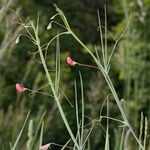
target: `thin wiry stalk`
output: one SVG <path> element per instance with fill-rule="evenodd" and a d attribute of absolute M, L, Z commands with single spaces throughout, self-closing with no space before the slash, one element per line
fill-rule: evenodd
<path fill-rule="evenodd" d="M 116 91 L 110 78 L 108 74 L 107 69 L 106 71 L 104 66 L 104 69 L 101 63 L 100 63 L 90 50 L 76 35 L 71 29 L 67 20 L 63 12 L 56 6 L 56 10 L 60 15 L 60 16 L 62 19 L 65 25 L 67 24 L 66 29 L 67 27 L 68 32 L 70 32 L 70 33 L 77 41 L 82 47 L 83 45 L 83 49 L 84 47 L 85 49 L 92 57 L 97 65 L 101 71 L 101 72 L 103 75 L 110 89 L 119 109 L 123 118 L 123 119 L 130 130 L 131 130 L 132 134 L 136 140 L 137 142 L 140 146 L 142 150 L 144 150 L 143 146 L 138 139 L 131 126 L 128 121 L 127 117 L 121 104 L 118 96 Z M 105 59 L 104 62 L 106 61 Z"/>
<path fill-rule="evenodd" d="M 67 28 L 58 22 L 56 21 L 51 21 L 47 27 L 47 29 L 50 29 L 52 27 L 52 23 L 53 23 L 59 26 L 64 28 L 65 29 Z"/>
<path fill-rule="evenodd" d="M 62 148 L 61 150 L 65 150 L 63 149 L 68 148 L 67 146 L 71 140 L 70 138 Z M 72 149 L 71 147 L 70 149 Z"/>
<path fill-rule="evenodd" d="M 143 113 L 142 111 L 141 115 L 140 128 L 139 140 L 142 144 L 142 136 L 143 128 L 143 124 L 144 118 Z M 141 149 L 139 145 L 139 150 Z"/>
<path fill-rule="evenodd" d="M 147 136 L 148 124 L 147 117 L 145 117 L 145 126 L 144 131 L 145 129 L 144 134 L 144 143 L 143 146 L 144 144 L 144 149 L 146 149 L 146 142 Z"/>
<path fill-rule="evenodd" d="M 107 117 L 107 124 L 106 135 L 105 146 L 105 150 L 109 150 L 109 119 Z M 107 115 L 109 118 L 109 100 L 107 96 Z"/>
<path fill-rule="evenodd" d="M 94 45 L 95 50 L 98 61 L 100 62 L 100 58 L 98 52 L 97 47 Z"/>
<path fill-rule="evenodd" d="M 119 150 L 122 150 L 123 148 L 124 136 L 125 132 L 125 128 L 123 126 L 122 133 L 120 142 L 120 146 Z"/>
<path fill-rule="evenodd" d="M 107 72 L 98 61 L 95 57 L 94 55 L 94 60 L 97 60 L 95 61 L 102 73 L 109 87 L 116 102 L 123 118 L 125 122 L 130 129 L 134 137 L 142 149 L 143 149 L 143 147 L 141 143 L 139 141 L 132 128 L 130 124 L 129 123 L 123 108 L 121 104 L 115 89 L 109 76 Z M 91 55 L 93 58 L 93 55 L 90 50 L 78 39 L 74 33 L 73 35 L 77 41 L 80 41 L 79 43 L 83 46 L 84 46 L 85 49 L 85 46 L 87 50 L 88 49 L 88 51 Z"/>
<path fill-rule="evenodd" d="M 105 51 L 105 54 L 106 66 L 105 65 L 106 69 L 108 64 L 109 65 L 108 63 L 107 65 L 107 58 L 108 60 L 107 56 L 108 58 L 107 54 L 108 56 L 107 47 L 107 17 L 106 8 L 106 4 L 104 8 L 105 16 L 105 49 L 104 47 Z"/>
<path fill-rule="evenodd" d="M 83 87 L 82 77 L 80 72 L 79 71 L 80 79 L 81 89 L 81 93 L 82 107 L 82 115 L 81 128 L 81 140 L 80 147 L 82 147 L 84 139 L 84 100 Z"/>
<path fill-rule="evenodd" d="M 39 52 L 42 63 L 46 74 L 46 76 L 51 87 L 52 92 L 54 96 L 56 102 L 62 118 L 71 137 L 71 138 L 78 149 L 79 147 L 79 146 L 74 136 L 67 120 L 63 110 L 61 104 L 59 100 L 59 98 L 55 90 L 55 87 L 52 81 L 50 74 L 49 74 L 47 66 L 45 61 L 44 56 L 42 52 L 40 41 L 39 37 L 38 32 L 35 27 L 32 21 L 31 23 L 32 27 L 34 31 L 36 42 Z"/>
<path fill-rule="evenodd" d="M 100 116 L 100 120 L 104 118 L 118 122 L 123 124 L 124 126 L 125 124 L 125 122 L 121 120 L 117 119 L 107 116 Z"/>
<path fill-rule="evenodd" d="M 76 80 L 74 81 L 75 91 L 75 104 L 76 108 L 75 106 L 76 110 L 76 115 L 77 129 L 77 137 L 79 144 L 81 140 L 80 133 L 80 127 L 79 118 L 78 114 L 79 116 L 78 107 L 77 94 L 78 96 L 77 91 L 77 89 Z"/>
<path fill-rule="evenodd" d="M 99 31 L 101 43 L 102 56 L 104 57 L 102 57 L 103 59 L 104 66 L 106 66 L 106 64 L 105 59 L 106 61 L 105 56 L 105 54 L 104 50 L 105 52 L 104 48 L 103 35 L 102 31 L 101 22 L 99 10 L 97 11 L 98 15 L 98 19 L 99 27 Z"/>
<path fill-rule="evenodd" d="M 57 37 L 56 50 L 56 69 L 55 74 L 56 72 L 55 77 L 55 86 L 56 94 L 59 95 L 59 89 L 60 75 L 60 49 L 59 40 L 59 36 Z"/>
<path fill-rule="evenodd" d="M 99 114 L 99 118 L 100 116 L 99 120 L 101 120 L 102 115 L 102 111 L 105 104 L 109 96 L 109 94 L 104 100 L 101 106 L 101 108 Z"/>

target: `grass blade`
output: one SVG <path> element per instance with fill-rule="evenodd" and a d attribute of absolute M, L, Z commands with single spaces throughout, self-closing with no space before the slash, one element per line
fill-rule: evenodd
<path fill-rule="evenodd" d="M 12 150 L 15 150 L 20 139 L 25 126 L 27 121 L 30 114 L 30 111 L 29 111 L 24 122 L 20 132 L 13 146 L 12 145 Z"/>
<path fill-rule="evenodd" d="M 79 71 L 80 80 L 81 88 L 81 92 L 82 106 L 82 114 L 81 127 L 81 141 L 80 145 L 82 146 L 83 142 L 84 138 L 83 140 L 84 136 L 84 99 L 83 86 L 83 82 L 82 77 L 80 72 Z"/>

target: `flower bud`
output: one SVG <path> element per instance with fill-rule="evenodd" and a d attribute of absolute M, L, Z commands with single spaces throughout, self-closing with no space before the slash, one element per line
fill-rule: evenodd
<path fill-rule="evenodd" d="M 17 92 L 23 92 L 27 89 L 21 85 L 22 84 L 17 83 L 15 86 Z"/>
<path fill-rule="evenodd" d="M 68 56 L 66 60 L 67 60 L 67 64 L 71 66 L 74 66 L 78 63 L 74 61 L 71 59 L 72 58 Z"/>

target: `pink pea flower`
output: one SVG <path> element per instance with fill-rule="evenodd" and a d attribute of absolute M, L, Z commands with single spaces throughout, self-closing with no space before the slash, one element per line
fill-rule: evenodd
<path fill-rule="evenodd" d="M 66 60 L 67 60 L 67 64 L 71 66 L 74 66 L 78 63 L 74 61 L 71 59 L 72 58 L 68 56 Z"/>
<path fill-rule="evenodd" d="M 49 144 L 44 145 L 40 147 L 40 150 L 48 150 L 49 146 L 50 146 L 50 142 Z"/>
<path fill-rule="evenodd" d="M 27 89 L 21 85 L 22 84 L 17 83 L 15 86 L 17 92 L 23 92 Z"/>

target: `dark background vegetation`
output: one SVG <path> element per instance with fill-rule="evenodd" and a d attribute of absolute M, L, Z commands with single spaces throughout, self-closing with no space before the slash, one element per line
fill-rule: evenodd
<path fill-rule="evenodd" d="M 100 48 L 100 39 L 98 29 L 97 9 L 100 10 L 102 25 L 104 25 L 104 5 L 107 4 L 107 18 L 108 30 L 117 38 L 123 31 L 128 21 L 129 16 L 132 15 L 131 21 L 124 36 L 119 42 L 116 48 L 111 64 L 110 75 L 120 98 L 124 100 L 127 115 L 136 133 L 139 134 L 140 120 L 141 111 L 149 120 L 150 112 L 150 101 L 149 97 L 150 83 L 150 32 L 149 28 L 150 18 L 150 0 L 143 0 L 143 5 L 140 5 L 140 0 L 82 0 L 55 1 L 45 0 L 28 0 L 20 1 L 14 0 L 12 4 L 8 7 L 13 10 L 8 9 L 1 21 L 0 26 L 0 107 L 0 149 L 4 150 L 9 149 L 9 142 L 14 142 L 17 136 L 27 113 L 30 109 L 31 113 L 30 117 L 34 120 L 35 130 L 44 110 L 46 112 L 44 119 L 44 139 L 43 143 L 55 142 L 63 145 L 69 138 L 69 137 L 53 99 L 41 94 L 35 93 L 30 96 L 28 92 L 18 94 L 15 90 L 15 84 L 20 83 L 31 89 L 36 89 L 43 85 L 47 84 L 47 82 L 42 65 L 37 62 L 30 53 L 36 50 L 31 41 L 25 37 L 21 37 L 19 44 L 15 46 L 15 40 L 18 34 L 25 31 L 21 28 L 16 34 L 19 25 L 14 22 L 19 22 L 18 18 L 12 19 L 15 14 L 13 11 L 20 7 L 20 15 L 24 21 L 28 17 L 35 22 L 39 13 L 40 20 L 39 24 L 40 28 L 40 37 L 43 44 L 62 30 L 56 25 L 49 31 L 45 31 L 51 17 L 56 13 L 53 3 L 62 9 L 66 15 L 72 28 L 82 41 L 94 51 L 94 45 Z M 64 92 L 70 101 L 74 104 L 74 79 L 79 80 L 79 71 L 81 71 L 83 77 L 85 101 L 86 115 L 93 119 L 98 119 L 101 106 L 105 98 L 110 92 L 102 76 L 96 70 L 88 68 L 78 67 L 71 68 L 66 63 L 66 56 L 72 56 L 76 61 L 87 64 L 94 64 L 93 60 L 75 40 L 69 36 L 63 36 L 60 38 L 61 60 L 61 88 Z M 100 126 L 96 126 L 93 131 L 91 137 L 91 149 L 103 149 L 105 141 L 105 133 Z M 117 149 L 117 139 L 119 139 L 121 134 L 121 130 L 116 122 L 110 121 L 110 139 L 111 149 Z M 61 99 L 64 110 L 73 130 L 76 131 L 75 115 L 75 111 L 62 95 Z M 55 58 L 56 44 L 54 41 L 48 51 L 47 62 L 49 69 L 55 68 Z M 110 116 L 117 118 L 121 117 L 114 100 L 110 98 Z M 25 132 L 19 144 L 20 149 L 25 149 L 25 142 L 27 139 L 27 133 Z M 112 37 L 108 35 L 108 47 L 110 51 L 114 43 Z M 50 93 L 48 86 L 41 91 Z M 106 120 L 101 123 L 105 129 Z M 6 38 L 6 35 L 9 31 L 13 32 Z M 80 85 L 78 83 L 78 90 L 80 94 Z M 103 113 L 106 114 L 106 109 L 104 106 Z M 4 1 L 1 0 L 1 8 Z M 90 121 L 86 119 L 87 124 Z M 80 103 L 80 95 L 78 99 Z M 39 59 L 38 54 L 36 59 Z"/>

